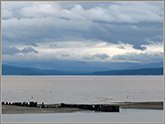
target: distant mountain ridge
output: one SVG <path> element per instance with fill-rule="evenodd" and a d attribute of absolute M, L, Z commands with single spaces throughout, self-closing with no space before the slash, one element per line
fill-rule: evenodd
<path fill-rule="evenodd" d="M 163 75 L 163 68 L 144 68 L 140 69 L 136 69 L 124 70 L 115 70 L 100 72 L 94 72 L 94 74 L 99 75 Z"/>
<path fill-rule="evenodd" d="M 98 71 L 100 72 L 110 70 L 119 70 L 132 69 L 149 68 L 158 68 L 163 67 L 163 62 L 150 63 L 146 63 L 140 64 L 140 63 L 122 62 L 110 62 L 90 61 L 86 61 L 66 60 L 57 60 L 55 61 L 48 61 L 40 62 L 36 61 L 32 62 L 24 62 L 20 61 L 14 62 L 8 62 L 2 61 L 2 64 L 7 65 L 15 66 L 20 67 L 29 67 L 41 69 L 46 70 L 57 70 L 65 72 L 75 72 L 90 73 Z"/>
<path fill-rule="evenodd" d="M 96 71 L 91 73 L 92 72 L 82 72 L 66 71 L 52 70 L 40 69 L 28 67 L 21 67 L 6 65 L 2 65 L 2 75 L 163 75 L 163 67 L 159 68 L 149 68 L 135 69 L 119 70 L 100 71 Z"/>
<path fill-rule="evenodd" d="M 21 67 L 6 65 L 2 65 L 2 75 L 53 75 L 51 74 L 58 75 L 63 74 L 63 72 L 54 70 L 46 70 L 34 68 L 28 67 Z"/>

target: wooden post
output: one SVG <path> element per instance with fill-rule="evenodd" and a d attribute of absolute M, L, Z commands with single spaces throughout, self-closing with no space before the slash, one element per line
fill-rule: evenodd
<path fill-rule="evenodd" d="M 44 108 L 45 108 L 44 102 L 43 101 L 41 107 Z"/>
<path fill-rule="evenodd" d="M 61 103 L 61 107 L 65 107 L 65 103 Z"/>

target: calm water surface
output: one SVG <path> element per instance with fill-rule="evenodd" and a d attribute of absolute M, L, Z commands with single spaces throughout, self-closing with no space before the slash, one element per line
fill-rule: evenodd
<path fill-rule="evenodd" d="M 154 122 L 158 123 L 159 122 L 163 122 L 163 110 L 147 110 L 129 109 L 122 109 L 121 108 L 120 113 L 114 113 L 96 112 L 88 111 L 82 112 L 66 113 L 62 113 L 44 114 L 6 114 L 2 115 L 2 122 Z"/>
<path fill-rule="evenodd" d="M 59 103 L 63 102 L 68 103 L 107 103 L 121 101 L 121 102 L 126 101 L 130 102 L 131 101 L 138 101 L 136 102 L 143 101 L 163 101 L 163 96 L 164 92 L 163 87 L 164 87 L 163 80 L 163 76 L 2 76 L 2 101 L 32 101 L 50 103 Z"/>

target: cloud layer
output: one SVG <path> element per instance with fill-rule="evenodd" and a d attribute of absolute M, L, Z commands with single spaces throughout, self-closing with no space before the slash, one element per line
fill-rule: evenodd
<path fill-rule="evenodd" d="M 93 61 L 130 61 L 134 62 L 162 61 L 163 57 L 163 2 L 3 2 L 2 3 L 2 59 L 8 61 L 14 61 L 24 59 L 35 61 L 36 60 L 55 59 L 70 60 Z"/>

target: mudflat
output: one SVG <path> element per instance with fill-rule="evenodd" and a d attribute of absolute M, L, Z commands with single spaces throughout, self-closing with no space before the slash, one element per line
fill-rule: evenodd
<path fill-rule="evenodd" d="M 152 109 L 159 110 L 163 110 L 163 102 L 119 102 L 121 103 L 117 103 L 115 104 L 120 106 L 120 108 L 127 109 Z"/>
<path fill-rule="evenodd" d="M 82 109 L 76 108 L 44 108 L 28 107 L 19 106 L 9 105 L 2 105 L 2 114 L 16 114 L 31 113 L 61 113 L 65 112 L 63 113 L 71 112 L 82 111 Z"/>
<path fill-rule="evenodd" d="M 2 114 L 15 114 L 32 113 L 67 113 L 79 111 L 90 111 L 90 110 L 75 108 L 44 108 L 28 107 L 19 106 L 9 105 L 2 105 Z M 126 109 L 148 109 L 163 110 L 163 102 L 121 102 L 117 103 L 115 103 L 113 104 L 118 105 L 121 107 L 119 108 Z"/>

